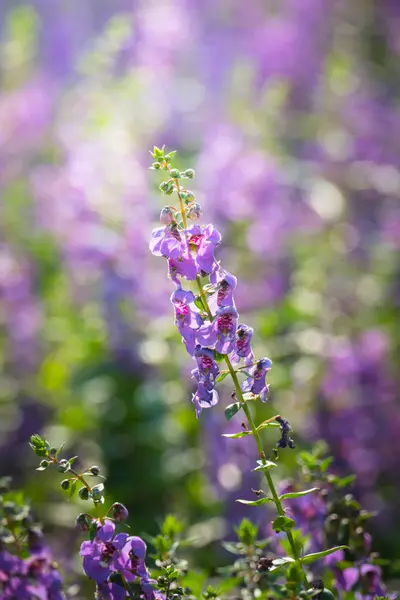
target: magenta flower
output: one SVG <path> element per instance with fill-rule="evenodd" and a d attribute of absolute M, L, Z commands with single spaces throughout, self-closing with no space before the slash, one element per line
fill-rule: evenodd
<path fill-rule="evenodd" d="M 249 392 L 255 395 L 259 395 L 261 401 L 266 403 L 269 390 L 266 380 L 267 373 L 272 368 L 272 361 L 268 358 L 263 358 L 257 362 L 257 364 L 249 370 L 251 376 L 244 381 L 242 385 L 242 390 L 245 392 Z"/>
<path fill-rule="evenodd" d="M 197 345 L 194 352 L 194 356 L 197 362 L 198 367 L 198 371 L 201 377 L 203 377 L 214 382 L 219 373 L 219 368 L 217 363 L 215 360 L 213 351 L 211 349 L 202 347 L 199 345 Z"/>
<path fill-rule="evenodd" d="M 185 240 L 175 223 L 162 227 L 155 228 L 152 232 L 151 241 L 150 239 L 149 247 L 152 253 L 156 256 L 163 256 L 169 258 L 178 258 L 182 256 L 185 250 L 186 246 Z"/>
<path fill-rule="evenodd" d="M 171 303 L 173 304 L 175 313 L 175 325 L 181 334 L 187 350 L 190 355 L 193 355 L 195 349 L 196 339 L 195 331 L 201 326 L 203 322 L 199 314 L 194 305 L 195 297 L 192 292 L 183 290 L 182 288 L 178 288 L 171 296 Z"/>
<path fill-rule="evenodd" d="M 397 596 L 396 594 L 388 596 L 386 593 L 385 588 L 382 582 L 382 573 L 380 567 L 368 563 L 364 563 L 359 567 L 350 567 L 339 572 L 337 579 L 338 584 L 344 591 L 348 592 L 357 587 L 360 591 L 355 594 L 356 600 L 374 600 L 378 596 L 384 596 L 387 598 L 395 600 Z"/>
<path fill-rule="evenodd" d="M 236 335 L 235 348 L 231 357 L 232 362 L 239 363 L 242 357 L 243 358 L 246 365 L 250 364 L 254 359 L 254 355 L 251 346 L 251 341 L 253 334 L 254 330 L 246 325 L 244 324 L 239 324 L 236 331 Z"/>
<path fill-rule="evenodd" d="M 197 332 L 196 336 L 200 344 L 212 348 L 222 354 L 228 354 L 234 350 L 235 346 L 235 340 L 238 314 L 236 310 L 233 306 L 222 306 L 217 311 L 214 320 L 208 325 L 202 326 Z"/>

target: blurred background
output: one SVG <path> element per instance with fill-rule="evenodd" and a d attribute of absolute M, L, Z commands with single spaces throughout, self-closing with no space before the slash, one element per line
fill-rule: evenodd
<path fill-rule="evenodd" d="M 291 421 L 298 446 L 309 449 L 318 438 L 327 441 L 337 472 L 357 474 L 356 493 L 367 509 L 380 511 L 375 521 L 375 549 L 391 559 L 400 553 L 400 478 L 398 465 L 400 448 L 399 372 L 400 230 L 400 3 L 396 0 L 267 0 L 135 0 L 34 0 L 2 0 L 0 8 L 0 473 L 13 475 L 16 486 L 25 486 L 59 556 L 78 541 L 72 525 L 79 508 L 63 498 L 56 472 L 36 474 L 27 441 L 37 431 L 84 458 L 85 465 L 99 464 L 108 476 L 109 498 L 127 504 L 134 533 L 153 533 L 168 510 L 185 519 L 197 541 L 203 567 L 215 560 L 215 554 L 200 549 L 228 537 L 241 516 L 256 516 L 233 501 L 256 483 L 247 474 L 256 457 L 251 442 L 221 438 L 220 433 L 240 430 L 240 419 L 227 422 L 222 414 L 231 390 L 225 379 L 221 405 L 196 420 L 190 400 L 192 363 L 174 329 L 165 262 L 150 255 L 147 243 L 163 202 L 158 190 L 159 177 L 148 169 L 152 144 L 179 150 L 178 167 L 197 169 L 193 187 L 203 207 L 205 222 L 214 222 L 224 234 L 219 256 L 225 268 L 239 276 L 236 298 L 242 321 L 255 328 L 255 351 L 273 359 L 270 404 L 262 409 L 268 417 L 278 411 Z M 286 477 L 295 473 L 295 451 L 282 458 Z M 71 557 L 70 569 L 81 570 Z"/>

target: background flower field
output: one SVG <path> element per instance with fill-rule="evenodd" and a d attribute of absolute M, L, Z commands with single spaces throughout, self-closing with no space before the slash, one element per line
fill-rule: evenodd
<path fill-rule="evenodd" d="M 148 241 L 161 209 L 157 177 L 148 172 L 152 144 L 178 150 L 178 167 L 194 166 L 197 177 L 191 184 L 203 208 L 204 222 L 213 222 L 223 233 L 223 245 L 217 257 L 239 278 L 235 301 L 242 318 L 256 330 L 255 354 L 272 358 L 270 401 L 258 410 L 267 417 L 282 411 L 291 421 L 297 446 L 306 449 L 323 438 L 340 474 L 356 473 L 355 493 L 367 509 L 379 511 L 373 522 L 374 548 L 393 561 L 400 554 L 400 480 L 398 462 L 400 447 L 399 375 L 400 223 L 400 4 L 394 0 L 321 1 L 158 0 L 38 0 L 28 3 L 3 0 L 0 7 L 0 390 L 0 474 L 12 475 L 16 487 L 26 486 L 36 512 L 44 524 L 56 556 L 62 558 L 72 580 L 79 578 L 82 567 L 69 551 L 80 542 L 72 527 L 77 507 L 66 500 L 50 475 L 35 476 L 26 443 L 36 430 L 105 470 L 110 494 L 128 507 L 133 531 L 154 534 L 167 511 L 183 516 L 196 543 L 197 562 L 205 569 L 227 561 L 217 542 L 232 537 L 233 526 L 245 515 L 262 521 L 264 515 L 237 504 L 234 500 L 258 481 L 246 474 L 257 457 L 248 440 L 226 440 L 220 434 L 238 430 L 240 420 L 225 421 L 223 410 L 232 392 L 226 381 L 219 405 L 196 420 L 190 400 L 194 387 L 189 375 L 193 366 L 174 328 L 165 264 L 149 254 Z M 293 473 L 296 456 L 282 452 L 287 478 Z"/>

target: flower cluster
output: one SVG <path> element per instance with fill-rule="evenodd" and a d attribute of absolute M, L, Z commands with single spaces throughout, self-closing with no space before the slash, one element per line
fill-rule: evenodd
<path fill-rule="evenodd" d="M 167 260 L 168 272 L 176 288 L 171 297 L 175 313 L 175 322 L 188 352 L 197 363 L 197 368 L 191 372 L 198 384 L 192 399 L 198 417 L 203 408 L 213 407 L 218 401 L 218 394 L 214 386 L 220 373 L 218 363 L 226 355 L 232 364 L 237 365 L 243 360 L 245 367 L 249 367 L 248 376 L 242 385 L 242 391 L 252 398 L 259 397 L 263 401 L 267 400 L 268 388 L 266 376 L 273 363 L 269 359 L 263 358 L 254 363 L 254 356 L 251 344 L 253 329 L 245 324 L 240 323 L 233 296 L 237 283 L 236 277 L 222 268 L 214 256 L 222 235 L 211 225 L 188 224 L 188 220 L 197 220 L 201 213 L 201 207 L 196 201 L 194 193 L 183 186 L 181 182 L 186 179 L 192 179 L 195 174 L 191 168 L 181 172 L 171 166 L 175 152 L 167 153 L 162 149 L 155 147 L 152 153 L 154 160 L 153 169 L 166 171 L 170 177 L 159 186 L 165 195 L 178 194 L 179 209 L 169 204 L 161 210 L 160 219 L 163 225 L 153 230 L 150 243 L 150 250 L 154 255 L 163 257 Z M 196 292 L 182 288 L 185 280 L 195 286 Z M 202 283 L 206 277 L 208 282 Z"/>
<path fill-rule="evenodd" d="M 155 582 L 151 580 L 145 564 L 146 544 L 140 537 L 130 536 L 126 533 L 115 534 L 115 525 L 111 519 L 105 518 L 104 521 L 95 521 L 95 534 L 93 539 L 81 543 L 80 554 L 83 558 L 83 567 L 87 576 L 95 581 L 97 585 L 97 592 L 100 599 L 110 599 L 117 600 L 126 598 L 126 589 L 121 582 L 133 583 L 139 581 L 143 596 L 147 600 L 153 600 L 161 597 L 160 593 L 152 587 Z"/>
<path fill-rule="evenodd" d="M 105 501 L 104 494 L 104 484 L 91 485 L 87 482 L 89 477 L 102 477 L 99 466 L 94 465 L 80 472 L 72 468 L 77 456 L 67 459 L 58 458 L 64 446 L 54 447 L 37 433 L 31 436 L 30 446 L 42 460 L 37 470 L 42 471 L 52 466 L 68 477 L 61 481 L 61 488 L 72 497 L 77 490 L 81 500 L 93 500 L 95 516 L 89 513 L 81 513 L 76 520 L 76 526 L 80 531 L 89 533 L 90 539 L 82 543 L 80 549 L 85 574 L 96 583 L 96 599 L 101 600 L 122 600 L 132 596 L 132 584 L 139 585 L 143 600 L 164 600 L 164 594 L 156 587 L 157 582 L 151 578 L 145 563 L 146 543 L 139 537 L 130 535 L 124 532 L 116 533 L 116 526 L 129 518 L 128 510 L 123 504 L 116 502 L 101 516 L 101 508 Z M 44 600 L 60 600 L 62 595 L 43 596 Z M 45 565 L 42 555 L 40 565 Z M 78 483 L 83 486 L 77 489 Z M 25 600 L 25 596 L 17 596 Z M 26 596 L 27 600 L 32 596 Z"/>
<path fill-rule="evenodd" d="M 3 477 L 0 481 L 0 552 L 0 597 L 5 600 L 27 600 L 39 598 L 43 600 L 63 600 L 65 597 L 62 591 L 63 580 L 49 548 L 46 544 L 40 529 L 34 522 L 28 505 L 22 502 L 17 502 L 14 495 L 8 492 L 9 482 Z"/>

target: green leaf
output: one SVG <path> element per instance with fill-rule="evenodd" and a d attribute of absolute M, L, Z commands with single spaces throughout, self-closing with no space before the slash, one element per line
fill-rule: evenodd
<path fill-rule="evenodd" d="M 339 550 L 343 550 L 348 549 L 348 546 L 342 545 L 341 546 L 337 546 L 320 552 L 309 554 L 301 558 L 301 562 L 304 564 L 309 564 L 314 562 Z"/>
<path fill-rule="evenodd" d="M 229 371 L 228 371 L 220 374 L 216 379 L 216 383 L 218 383 L 222 381 L 229 375 Z"/>
<path fill-rule="evenodd" d="M 217 363 L 218 361 L 218 363 L 225 359 L 225 355 L 218 352 L 219 351 L 214 350 L 214 357 Z"/>
<path fill-rule="evenodd" d="M 295 563 L 295 560 L 291 557 L 279 557 L 273 560 L 273 567 L 269 570 L 272 572 L 277 569 L 289 564 Z"/>
<path fill-rule="evenodd" d="M 59 455 L 63 449 L 65 445 L 65 442 L 63 442 L 58 449 L 55 455 L 55 456 L 57 459 Z"/>
<path fill-rule="evenodd" d="M 273 499 L 267 497 L 263 497 L 253 501 L 250 500 L 238 499 L 236 501 L 242 504 L 248 505 L 251 506 L 257 506 L 265 504 L 271 502 L 273 502 Z"/>
<path fill-rule="evenodd" d="M 308 490 L 298 492 L 294 492 L 282 494 L 278 499 L 282 500 L 301 497 L 315 492 L 320 490 L 318 489 L 321 489 L 316 487 Z"/>
<path fill-rule="evenodd" d="M 239 555 L 243 553 L 243 548 L 241 544 L 240 543 L 228 542 L 222 542 L 222 546 L 229 552 L 233 554 Z"/>
<path fill-rule="evenodd" d="M 282 515 L 278 517 L 272 522 L 272 527 L 275 532 L 286 531 L 290 530 L 291 529 L 295 526 L 295 521 L 292 519 L 288 517 Z"/>
<path fill-rule="evenodd" d="M 326 472 L 326 471 L 330 465 L 333 461 L 333 457 L 328 457 L 321 461 L 319 467 L 322 472 Z"/>
<path fill-rule="evenodd" d="M 234 439 L 239 439 L 248 435 L 250 435 L 253 433 L 250 431 L 241 431 L 241 432 L 229 434 L 222 434 L 223 437 Z"/>
<path fill-rule="evenodd" d="M 261 423 L 257 428 L 257 431 L 260 431 L 266 428 L 278 428 L 280 427 L 279 423 L 275 422 L 263 422 L 265 423 Z"/>
<path fill-rule="evenodd" d="M 68 461 L 69 465 L 72 466 L 72 465 L 78 457 L 79 456 L 75 456 L 71 457 Z"/>
<path fill-rule="evenodd" d="M 258 465 L 253 471 L 260 471 L 269 470 L 272 468 L 277 467 L 276 463 L 273 462 L 265 459 L 264 461 L 260 460 L 257 461 Z"/>
<path fill-rule="evenodd" d="M 205 307 L 202 299 L 201 296 L 196 296 L 194 302 L 195 305 L 199 310 L 204 311 L 205 311 Z"/>
<path fill-rule="evenodd" d="M 77 480 L 73 481 L 71 485 L 70 484 L 69 493 L 69 497 L 71 500 L 76 491 L 77 485 Z"/>
<path fill-rule="evenodd" d="M 235 402 L 235 403 L 228 405 L 225 410 L 225 416 L 227 420 L 230 420 L 241 408 L 241 403 L 239 402 Z"/>

